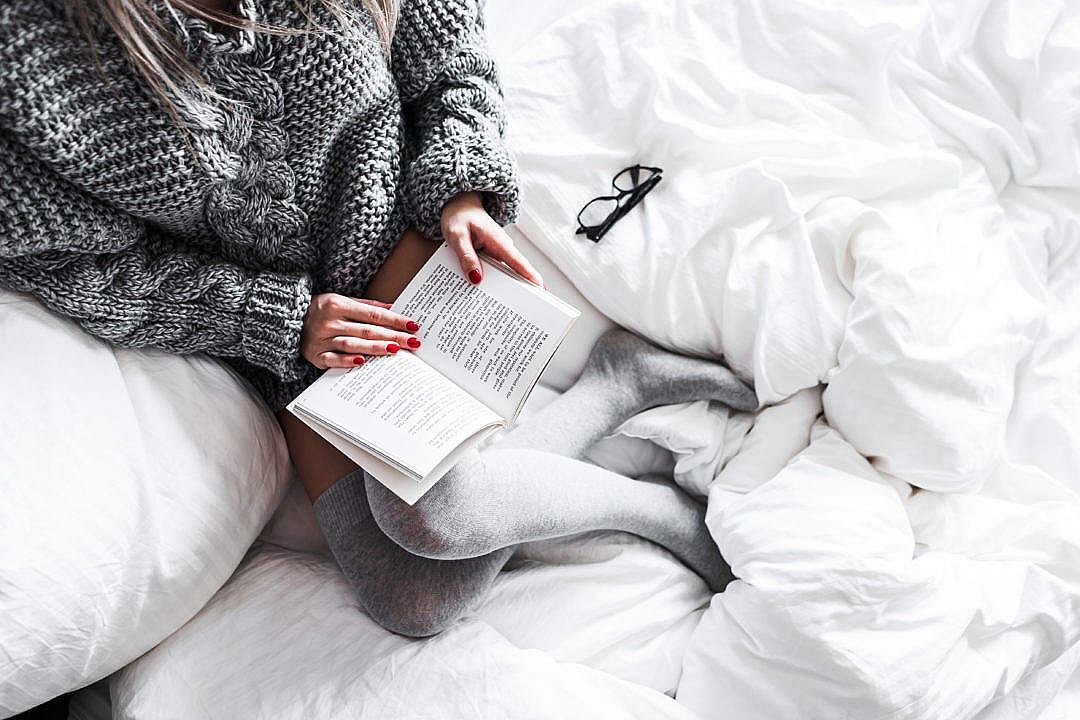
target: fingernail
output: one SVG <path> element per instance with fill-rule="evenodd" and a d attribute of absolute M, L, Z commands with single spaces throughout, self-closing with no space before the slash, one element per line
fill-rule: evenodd
<path fill-rule="evenodd" d="M 389 343 L 386 347 L 387 352 L 393 354 L 398 352 L 400 348 L 399 344 L 393 343 Z"/>
<path fill-rule="evenodd" d="M 415 332 L 419 330 L 419 325 L 415 321 L 409 320 L 406 325 L 408 332 Z"/>
<path fill-rule="evenodd" d="M 474 269 L 469 271 L 468 276 L 471 283 L 475 285 L 480 283 L 482 278 L 481 274 L 479 270 Z"/>
<path fill-rule="evenodd" d="M 360 365 L 364 364 L 365 360 L 362 356 L 355 356 L 353 359 L 353 364 L 356 365 Z"/>
<path fill-rule="evenodd" d="M 421 341 L 417 338 L 407 338 L 407 344 L 412 348 L 419 348 L 421 345 Z"/>

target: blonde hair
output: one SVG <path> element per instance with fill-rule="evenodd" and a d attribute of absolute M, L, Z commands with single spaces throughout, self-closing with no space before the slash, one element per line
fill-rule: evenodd
<path fill-rule="evenodd" d="M 190 110 L 205 105 L 207 101 L 228 106 L 232 99 L 221 96 L 209 86 L 146 0 L 65 0 L 68 16 L 86 37 L 96 61 L 96 51 L 89 21 L 89 13 L 91 6 L 115 34 L 149 88 L 172 118 L 179 123 L 181 115 L 180 106 L 186 106 Z M 349 33 L 360 21 L 356 13 L 366 11 L 373 18 L 383 52 L 389 53 L 400 8 L 400 0 L 309 0 L 319 3 L 328 10 L 343 32 Z M 171 7 L 199 18 L 228 27 L 277 34 L 289 34 L 313 30 L 330 31 L 313 20 L 309 11 L 300 4 L 302 0 L 294 0 L 309 22 L 307 30 L 294 30 L 246 20 L 230 13 L 202 7 L 194 0 L 166 0 Z"/>

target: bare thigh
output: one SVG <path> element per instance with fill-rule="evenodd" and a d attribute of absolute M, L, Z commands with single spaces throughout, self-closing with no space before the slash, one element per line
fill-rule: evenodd
<path fill-rule="evenodd" d="M 286 410 L 281 410 L 277 415 L 285 436 L 291 458 L 309 498 L 313 503 L 321 494 L 338 480 L 357 469 L 355 464 Z M 411 227 L 403 235 L 388 259 L 372 278 L 366 289 L 366 298 L 387 302 L 393 302 L 409 282 L 436 250 L 438 245 L 426 239 Z"/>

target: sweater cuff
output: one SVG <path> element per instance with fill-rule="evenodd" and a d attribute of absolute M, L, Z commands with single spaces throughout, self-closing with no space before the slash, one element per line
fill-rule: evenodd
<path fill-rule="evenodd" d="M 471 133 L 463 135 L 450 135 L 428 145 L 410 166 L 405 185 L 406 200 L 411 219 L 421 233 L 434 240 L 441 241 L 441 212 L 446 203 L 459 193 L 474 191 L 480 192 L 485 209 L 499 225 L 505 226 L 517 220 L 519 205 L 519 188 L 516 164 L 500 137 L 480 133 Z"/>
<path fill-rule="evenodd" d="M 266 369 L 285 381 L 297 377 L 303 368 L 304 359 L 299 354 L 300 340 L 303 322 L 311 297 L 311 282 L 306 276 L 263 273 L 255 278 L 246 303 L 242 329 L 242 356 L 252 364 Z"/>

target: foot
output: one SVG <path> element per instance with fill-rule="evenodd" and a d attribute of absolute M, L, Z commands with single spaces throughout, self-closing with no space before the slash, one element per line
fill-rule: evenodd
<path fill-rule="evenodd" d="M 735 579 L 729 564 L 724 559 L 711 536 L 706 530 L 699 551 L 694 553 L 693 557 L 680 558 L 704 580 L 712 592 L 717 593 L 723 592 L 728 584 Z"/>
<path fill-rule="evenodd" d="M 737 378 L 730 370 L 717 362 L 669 352 L 621 328 L 615 328 L 602 335 L 594 346 L 583 374 L 583 379 L 599 380 L 608 387 L 617 387 L 632 394 L 642 409 L 663 405 L 700 400 L 716 400 L 738 410 L 750 411 L 758 408 L 758 402 L 754 391 Z"/>
<path fill-rule="evenodd" d="M 646 475 L 638 478 L 638 482 L 651 483 L 669 489 L 672 494 L 677 495 L 682 503 L 692 508 L 692 512 L 685 513 L 687 520 L 681 523 L 670 523 L 670 517 L 655 539 L 701 577 L 713 592 L 722 592 L 730 581 L 735 579 L 730 567 L 721 554 L 705 523 L 705 507 L 687 495 L 669 478 L 659 475 Z"/>

